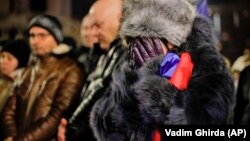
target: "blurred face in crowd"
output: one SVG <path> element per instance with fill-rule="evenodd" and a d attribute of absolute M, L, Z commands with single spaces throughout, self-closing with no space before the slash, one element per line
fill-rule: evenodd
<path fill-rule="evenodd" d="M 37 26 L 33 26 L 29 31 L 29 41 L 32 51 L 38 56 L 43 56 L 49 53 L 56 47 L 57 47 L 57 43 L 53 36 L 45 29 Z"/>
<path fill-rule="evenodd" d="M 106 1 L 101 0 L 103 1 L 98 1 L 94 4 L 90 10 L 90 14 L 94 16 L 93 17 L 95 21 L 95 25 L 97 28 L 99 42 L 102 49 L 107 50 L 108 50 L 110 45 L 114 40 L 117 36 L 120 24 L 121 15 L 122 7 L 122 1 L 118 0 L 104 0 Z"/>
<path fill-rule="evenodd" d="M 81 41 L 84 46 L 91 48 L 94 46 L 95 45 L 93 44 L 98 42 L 97 29 L 95 25 L 94 27 L 94 22 L 92 17 L 89 15 L 88 15 L 84 17 L 81 24 L 81 29 L 80 33 L 81 37 Z"/>
<path fill-rule="evenodd" d="M 7 76 L 9 76 L 16 70 L 18 66 L 18 62 L 17 58 L 10 53 L 5 51 L 3 51 L 2 53 L 1 51 L 0 60 L 0 69 L 1 73 Z"/>

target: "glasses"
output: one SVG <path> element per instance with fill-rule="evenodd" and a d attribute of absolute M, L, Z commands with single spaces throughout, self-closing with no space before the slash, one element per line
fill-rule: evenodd
<path fill-rule="evenodd" d="M 31 33 L 30 35 L 29 33 L 29 39 L 36 39 L 34 38 L 44 39 L 48 36 L 52 35 L 48 33 L 41 33 L 35 34 Z"/>

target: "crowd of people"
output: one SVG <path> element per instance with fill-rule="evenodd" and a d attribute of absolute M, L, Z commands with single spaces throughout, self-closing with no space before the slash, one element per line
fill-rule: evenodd
<path fill-rule="evenodd" d="M 27 38 L 21 39 L 12 39 L 7 42 L 1 42 L 0 63 L 0 140 L 7 141 L 47 141 L 51 140 L 64 141 L 76 141 L 84 139 L 91 141 L 160 141 L 162 136 L 160 129 L 169 125 L 219 125 L 250 124 L 250 84 L 249 63 L 239 69 L 237 80 L 231 70 L 231 64 L 225 63 L 225 58 L 218 49 L 218 41 L 215 37 L 211 23 L 208 17 L 197 11 L 197 3 L 187 0 L 96 0 L 87 14 L 83 18 L 79 34 L 82 46 L 78 48 L 72 40 L 63 35 L 63 26 L 56 16 L 45 14 L 35 15 L 27 25 Z M 250 62 L 249 52 L 244 55 L 244 62 Z"/>

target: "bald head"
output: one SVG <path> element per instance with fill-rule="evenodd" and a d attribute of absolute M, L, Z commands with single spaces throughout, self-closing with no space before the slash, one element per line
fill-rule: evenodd
<path fill-rule="evenodd" d="M 122 11 L 122 0 L 97 0 L 92 6 L 89 12 L 90 15 L 93 16 L 94 22 L 95 20 L 95 25 L 97 26 L 98 36 L 101 48 L 105 50 L 108 50 L 111 43 L 117 37 L 119 28 L 120 26 L 120 22 Z"/>
<path fill-rule="evenodd" d="M 111 17 L 118 16 L 118 18 L 121 17 L 122 5 L 122 0 L 97 0 L 92 6 L 90 9 L 89 14 L 93 14 L 97 16 L 107 16 Z"/>

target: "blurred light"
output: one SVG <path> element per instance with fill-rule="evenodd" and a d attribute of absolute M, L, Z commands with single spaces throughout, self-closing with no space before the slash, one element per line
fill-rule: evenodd
<path fill-rule="evenodd" d="M 213 16 L 214 28 L 214 30 L 217 36 L 221 33 L 221 18 L 219 13 L 215 13 Z"/>
<path fill-rule="evenodd" d="M 238 28 L 239 28 L 240 24 L 239 13 L 235 11 L 233 11 L 233 22 L 235 27 Z"/>

